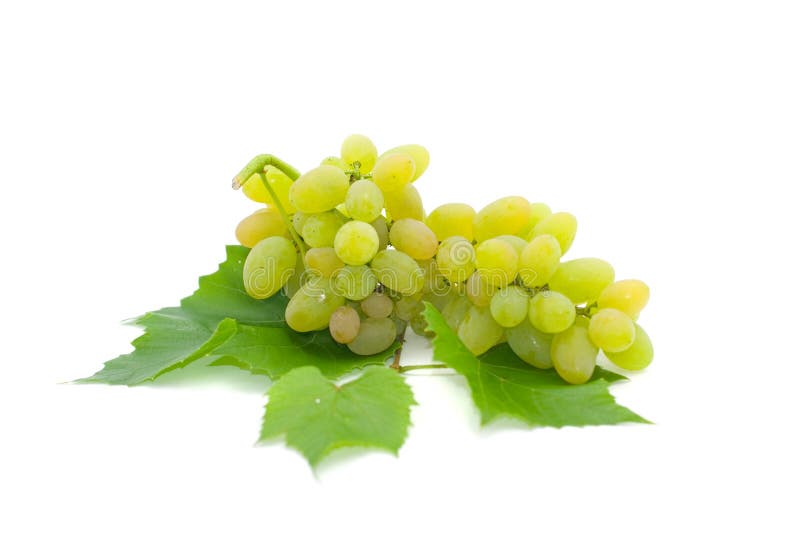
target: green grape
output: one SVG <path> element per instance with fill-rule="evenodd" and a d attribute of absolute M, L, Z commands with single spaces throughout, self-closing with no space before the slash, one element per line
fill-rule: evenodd
<path fill-rule="evenodd" d="M 354 353 L 360 355 L 372 355 L 383 351 L 390 347 L 394 342 L 397 336 L 397 327 L 392 319 L 388 318 L 368 318 L 361 322 L 358 334 L 354 340 L 348 344 L 348 348 Z"/>
<path fill-rule="evenodd" d="M 424 273 L 422 269 L 411 257 L 404 253 L 396 250 L 384 250 L 377 253 L 372 261 L 371 266 L 381 284 L 390 289 L 403 295 L 411 295 L 420 292 L 424 285 Z"/>
<path fill-rule="evenodd" d="M 368 137 L 358 134 L 354 134 L 349 136 L 343 141 L 340 152 L 342 161 L 349 166 L 355 166 L 355 162 L 359 162 L 359 173 L 369 173 L 374 167 L 377 157 L 377 149 L 373 143 Z"/>
<path fill-rule="evenodd" d="M 634 323 L 625 313 L 616 309 L 608 308 L 600 310 L 592 316 L 589 326 L 589 335 L 593 343 L 605 352 L 613 352 L 617 353 L 625 350 L 633 344 L 636 332 Z"/>
<path fill-rule="evenodd" d="M 516 277 L 518 269 L 518 256 L 514 248 L 506 241 L 497 238 L 493 238 L 480 243 L 476 249 L 476 262 L 477 272 L 489 285 L 500 288 L 510 285 Z"/>
<path fill-rule="evenodd" d="M 439 270 L 435 258 L 418 261 L 418 265 L 423 269 L 424 275 L 424 280 L 422 292 L 424 294 L 439 295 L 449 293 L 452 288 Z"/>
<path fill-rule="evenodd" d="M 313 248 L 329 247 L 333 245 L 335 236 L 344 223 L 344 219 L 336 210 L 326 212 L 308 215 L 304 224 L 301 235 L 306 243 Z"/>
<path fill-rule="evenodd" d="M 530 288 L 541 287 L 548 283 L 559 267 L 561 254 L 560 245 L 555 238 L 549 235 L 541 235 L 530 241 L 521 252 L 519 260 L 519 276 L 523 283 Z"/>
<path fill-rule="evenodd" d="M 346 223 L 340 228 L 336 234 L 333 244 L 336 253 L 343 262 L 350 265 L 360 265 L 368 263 L 375 255 L 378 250 L 379 244 L 379 238 L 375 228 L 368 223 L 357 221 L 351 221 Z"/>
<path fill-rule="evenodd" d="M 281 236 L 290 237 L 280 214 L 275 207 L 269 206 L 253 213 L 242 220 L 237 226 L 235 233 L 237 240 L 245 247 L 251 248 L 260 241 L 271 236 Z"/>
<path fill-rule="evenodd" d="M 352 307 L 346 306 L 341 306 L 336 309 L 331 316 L 329 323 L 329 330 L 332 337 L 337 343 L 347 344 L 353 341 L 356 337 L 359 331 L 361 321 L 359 315 Z"/>
<path fill-rule="evenodd" d="M 643 328 L 635 323 L 635 339 L 632 345 L 627 349 L 621 352 L 616 353 L 612 352 L 604 352 L 610 361 L 621 368 L 629 370 L 641 370 L 647 367 L 653 361 L 654 351 L 651 340 Z"/>
<path fill-rule="evenodd" d="M 492 296 L 496 292 L 497 288 L 492 285 L 475 272 L 465 281 L 464 285 L 465 293 L 470 302 L 479 307 L 488 307 Z"/>
<path fill-rule="evenodd" d="M 436 256 L 436 260 L 438 268 L 441 273 L 446 279 L 452 283 L 459 283 L 466 280 L 473 274 L 476 268 L 475 264 L 476 256 L 475 250 L 473 246 L 467 239 L 460 236 L 450 236 L 442 241 Z"/>
<path fill-rule="evenodd" d="M 620 310 L 627 314 L 631 319 L 636 320 L 639 314 L 646 305 L 649 300 L 649 288 L 645 283 L 639 280 L 631 279 L 627 280 L 621 280 L 613 283 L 604 289 L 598 297 L 597 302 L 599 308 L 612 308 Z"/>
<path fill-rule="evenodd" d="M 552 214 L 552 212 L 549 206 L 543 203 L 531 203 L 530 208 L 530 214 L 529 219 L 525 226 L 516 234 L 522 238 L 527 239 L 536 225 L 544 218 Z"/>
<path fill-rule="evenodd" d="M 363 300 L 373 293 L 376 288 L 378 283 L 377 278 L 370 267 L 363 265 L 354 266 L 346 265 L 336 272 L 333 281 L 335 291 L 349 300 L 358 301 Z"/>
<path fill-rule="evenodd" d="M 495 238 L 502 240 L 506 242 L 513 247 L 517 254 L 520 255 L 525 247 L 529 244 L 527 241 L 517 236 L 513 235 L 500 235 Z"/>
<path fill-rule="evenodd" d="M 614 268 L 608 263 L 600 259 L 592 258 L 580 258 L 561 263 L 548 283 L 550 288 L 567 296 L 576 304 L 589 303 L 596 301 L 601 292 L 614 281 Z"/>
<path fill-rule="evenodd" d="M 469 310 L 472 306 L 472 302 L 465 296 L 457 296 L 448 303 L 442 310 L 442 315 L 448 325 L 453 331 L 457 332 L 460 325 Z"/>
<path fill-rule="evenodd" d="M 402 296 L 395 304 L 395 314 L 403 320 L 410 321 L 424 310 L 424 305 L 422 302 L 422 294 L 415 294 L 408 296 Z"/>
<path fill-rule="evenodd" d="M 301 288 L 306 276 L 305 268 L 302 256 L 298 254 L 296 257 L 296 262 L 294 272 L 283 286 L 283 291 L 286 296 L 290 298 Z"/>
<path fill-rule="evenodd" d="M 334 209 L 347 219 L 351 219 L 349 211 L 348 211 L 345 203 L 341 203 Z"/>
<path fill-rule="evenodd" d="M 588 334 L 588 329 L 584 326 L 577 323 L 568 329 L 554 336 L 551 343 L 551 358 L 557 372 L 567 382 L 573 384 L 584 384 L 591 378 L 595 367 L 598 349 L 591 341 Z"/>
<path fill-rule="evenodd" d="M 539 221 L 528 236 L 528 240 L 543 235 L 550 235 L 556 238 L 560 246 L 562 255 L 568 251 L 574 240 L 577 230 L 577 220 L 571 213 L 561 212 L 549 215 Z"/>
<path fill-rule="evenodd" d="M 394 302 L 386 295 L 380 292 L 374 292 L 360 303 L 361 309 L 368 317 L 375 318 L 384 318 L 390 316 L 394 308 Z"/>
<path fill-rule="evenodd" d="M 529 297 L 526 291 L 517 285 L 512 285 L 507 287 L 500 289 L 492 296 L 490 303 L 490 312 L 497 323 L 503 327 L 510 328 L 520 324 L 528 317 Z"/>
<path fill-rule="evenodd" d="M 242 190 L 247 197 L 257 202 L 272 205 L 276 205 L 278 201 L 290 215 L 296 210 L 289 201 L 288 193 L 293 181 L 281 171 L 273 166 L 269 165 L 264 168 L 264 176 L 269 184 L 275 192 L 278 198 L 277 202 L 269 193 L 263 182 L 258 174 L 254 175 L 242 186 Z"/>
<path fill-rule="evenodd" d="M 424 223 L 418 220 L 407 218 L 395 220 L 389 232 L 389 238 L 392 245 L 397 249 L 407 254 L 413 258 L 422 260 L 432 258 L 436 253 L 439 244 L 435 235 Z"/>
<path fill-rule="evenodd" d="M 402 154 L 394 154 L 382 158 L 376 163 L 372 173 L 372 178 L 375 184 L 384 192 L 391 193 L 399 190 L 411 182 L 415 171 L 415 165 L 413 160 L 410 156 Z"/>
<path fill-rule="evenodd" d="M 350 168 L 345 162 L 342 158 L 335 156 L 330 156 L 323 159 L 320 163 L 320 165 L 329 165 L 337 167 L 346 172 L 350 170 Z"/>
<path fill-rule="evenodd" d="M 529 306 L 529 319 L 531 324 L 539 330 L 545 333 L 556 333 L 561 332 L 569 328 L 575 322 L 576 314 L 575 307 L 568 297 L 558 292 L 552 291 L 546 291 L 538 293 L 530 299 Z"/>
<path fill-rule="evenodd" d="M 427 292 L 423 291 L 423 300 L 431 303 L 438 311 L 443 311 L 446 306 L 459 296 L 458 291 L 455 286 L 451 286 L 446 284 L 440 289 L 434 289 L 433 291 Z"/>
<path fill-rule="evenodd" d="M 409 325 L 412 329 L 414 333 L 421 337 L 430 338 L 434 337 L 434 333 L 428 330 L 428 323 L 423 314 L 417 314 L 409 321 Z"/>
<path fill-rule="evenodd" d="M 530 218 L 530 203 L 522 197 L 512 196 L 496 200 L 485 207 L 475 215 L 473 226 L 475 238 L 479 243 L 500 235 L 515 235 L 523 228 Z"/>
<path fill-rule="evenodd" d="M 389 231 L 387 223 L 385 217 L 381 215 L 374 220 L 369 223 L 376 230 L 379 240 L 379 244 L 378 249 L 383 250 L 388 247 L 389 239 Z"/>
<path fill-rule="evenodd" d="M 340 168 L 328 165 L 322 165 L 303 174 L 292 184 L 289 190 L 289 198 L 291 205 L 300 211 L 310 214 L 325 212 L 331 210 L 344 201 L 349 187 L 349 178 Z"/>
<path fill-rule="evenodd" d="M 409 144 L 392 148 L 384 152 L 379 158 L 379 160 L 392 155 L 398 154 L 407 155 L 411 157 L 415 165 L 415 171 L 412 178 L 412 182 L 420 177 L 428 167 L 430 158 L 429 153 L 423 146 L 415 144 Z"/>
<path fill-rule="evenodd" d="M 481 355 L 500 342 L 503 335 L 503 329 L 494 319 L 488 308 L 480 308 L 473 305 L 467 312 L 463 320 L 458 327 L 458 337 L 467 348 L 475 355 Z"/>
<path fill-rule="evenodd" d="M 258 242 L 249 252 L 243 267 L 243 281 L 247 294 L 256 299 L 265 299 L 277 293 L 294 273 L 298 255 L 292 242 L 284 237 L 274 236 Z"/>
<path fill-rule="evenodd" d="M 345 304 L 345 299 L 333 290 L 330 279 L 324 278 L 311 278 L 290 299 L 285 311 L 285 319 L 290 328 L 299 332 L 306 332 L 326 329 L 334 311 Z"/>
<path fill-rule="evenodd" d="M 291 223 L 298 235 L 302 235 L 303 227 L 309 216 L 309 215 L 302 212 L 297 212 L 292 215 Z"/>
<path fill-rule="evenodd" d="M 345 206 L 348 216 L 354 219 L 366 222 L 371 222 L 380 216 L 383 208 L 384 200 L 382 192 L 372 181 L 366 180 L 359 180 L 352 184 L 347 193 L 345 200 Z"/>
<path fill-rule="evenodd" d="M 339 259 L 332 247 L 320 247 L 318 248 L 310 248 L 305 255 L 305 263 L 307 270 L 315 276 L 329 278 L 333 276 L 336 272 L 344 267 L 344 263 Z"/>
<path fill-rule="evenodd" d="M 461 203 L 452 203 L 442 205 L 433 210 L 426 218 L 426 223 L 433 231 L 439 241 L 443 241 L 447 238 L 453 236 L 461 236 L 470 242 L 474 239 L 473 228 L 473 221 L 475 217 L 475 211 L 471 206 Z"/>
<path fill-rule="evenodd" d="M 553 368 L 550 352 L 551 348 L 552 335 L 546 334 L 539 331 L 528 322 L 523 322 L 516 326 L 506 330 L 506 335 L 509 346 L 518 357 L 529 364 L 538 368 L 545 369 Z"/>
<path fill-rule="evenodd" d="M 384 204 L 387 212 L 392 220 L 408 218 L 424 221 L 425 215 L 421 197 L 414 185 L 409 184 L 397 191 L 388 193 L 384 191 Z"/>

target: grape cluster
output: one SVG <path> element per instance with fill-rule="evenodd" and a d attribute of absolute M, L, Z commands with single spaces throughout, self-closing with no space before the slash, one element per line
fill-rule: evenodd
<path fill-rule="evenodd" d="M 635 321 L 649 299 L 649 288 L 637 279 L 615 281 L 614 267 L 599 258 L 562 259 L 574 240 L 578 224 L 572 213 L 554 212 L 544 203 L 532 203 L 519 196 L 503 197 L 476 212 L 470 205 L 449 202 L 426 215 L 419 192 L 413 184 L 428 168 L 429 152 L 421 145 L 403 145 L 379 154 L 369 137 L 353 134 L 344 140 L 339 156 L 326 157 L 319 166 L 303 174 L 268 154 L 255 158 L 233 181 L 249 198 L 267 205 L 241 221 L 235 232 L 240 243 L 251 248 L 243 267 L 244 286 L 249 295 L 262 300 L 282 291 L 289 297 L 284 320 L 298 333 L 329 329 L 332 338 L 360 356 L 384 351 L 410 327 L 420 335 L 429 336 L 422 313 L 426 301 L 435 306 L 468 349 L 478 356 L 504 341 L 524 361 L 538 368 L 554 368 L 565 381 L 579 385 L 591 378 L 600 349 L 616 366 L 639 371 L 652 361 L 653 349 L 649 336 Z"/>

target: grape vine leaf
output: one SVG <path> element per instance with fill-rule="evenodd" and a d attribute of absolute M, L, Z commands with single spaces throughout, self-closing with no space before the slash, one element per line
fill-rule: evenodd
<path fill-rule="evenodd" d="M 313 467 L 334 450 L 342 447 L 359 446 L 376 448 L 388 451 L 396 455 L 404 442 L 410 425 L 410 406 L 416 404 L 411 390 L 399 373 L 387 367 L 369 367 L 357 379 L 339 386 L 330 381 L 315 367 L 299 367 L 285 374 L 270 387 L 259 441 L 285 435 L 287 444 L 301 453 Z"/>
<path fill-rule="evenodd" d="M 553 369 L 544 370 L 533 367 L 519 359 L 505 343 L 494 348 L 479 358 L 474 356 L 461 342 L 436 309 L 427 303 L 424 313 L 430 331 L 436 333 L 433 341 L 434 359 L 447 365 L 466 378 L 475 404 L 480 412 L 481 424 L 485 425 L 502 416 L 512 417 L 534 426 L 551 426 L 555 427 L 612 424 L 627 422 L 650 423 L 646 419 L 616 403 L 608 389 L 609 384 L 627 378 L 598 367 L 590 381 L 582 385 L 571 385 L 561 379 Z"/>
<path fill-rule="evenodd" d="M 165 373 L 185 366 L 202 357 L 217 356 L 212 365 L 233 365 L 256 374 L 264 374 L 274 379 L 296 367 L 317 366 L 326 376 L 334 378 L 370 364 L 383 364 L 399 345 L 394 346 L 375 356 L 358 356 L 333 341 L 328 332 L 294 333 L 285 323 L 283 314 L 288 299 L 280 293 L 267 300 L 256 300 L 246 294 L 242 281 L 242 266 L 250 249 L 240 246 L 228 246 L 226 259 L 215 273 L 200 278 L 198 290 L 180 302 L 180 307 L 171 307 L 148 313 L 134 320 L 133 324 L 145 328 L 145 333 L 133 342 L 134 351 L 106 362 L 102 370 L 76 383 L 99 383 L 133 385 L 152 380 Z"/>

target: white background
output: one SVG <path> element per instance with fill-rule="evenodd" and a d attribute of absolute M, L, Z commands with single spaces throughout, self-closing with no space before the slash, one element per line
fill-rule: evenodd
<path fill-rule="evenodd" d="M 751 1 L 495 2 L 222 2 L 4 2 L 0 8 L 0 212 L 2 235 L 1 493 L 3 534 L 426 534 L 435 531 L 501 534 L 610 534 L 725 533 L 797 534 L 798 468 L 798 294 L 796 184 L 800 176 L 800 18 L 794 2 Z M 118 321 L 170 304 L 194 291 L 197 276 L 214 271 L 239 219 L 258 207 L 229 189 L 230 179 L 253 154 L 271 151 L 304 170 L 336 151 L 342 138 L 353 131 L 370 135 L 381 149 L 414 141 L 430 148 L 433 163 L 419 184 L 428 209 L 450 200 L 482 205 L 496 197 L 517 193 L 578 215 L 580 229 L 571 256 L 601 256 L 615 264 L 619 278 L 638 277 L 650 283 L 653 299 L 641 319 L 657 346 L 653 367 L 613 391 L 620 401 L 658 424 L 534 431 L 507 421 L 480 431 L 464 382 L 455 376 L 409 378 L 418 401 L 409 438 L 399 455 L 338 453 L 313 473 L 298 454 L 280 445 L 254 448 L 268 380 L 220 370 L 170 374 L 152 386 L 133 388 L 58 384 L 96 371 L 104 360 L 126 352 L 137 332 Z M 418 341 L 408 357 L 428 360 L 430 352 Z"/>

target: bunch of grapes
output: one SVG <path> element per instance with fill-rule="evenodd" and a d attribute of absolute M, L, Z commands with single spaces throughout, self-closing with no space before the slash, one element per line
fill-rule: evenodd
<path fill-rule="evenodd" d="M 244 288 L 253 298 L 266 299 L 281 291 L 290 298 L 284 316 L 289 327 L 298 332 L 329 330 L 333 339 L 361 356 L 385 351 L 410 327 L 419 335 L 430 336 L 422 312 L 427 301 L 436 307 L 467 348 L 477 356 L 505 342 L 520 359 L 538 368 L 554 368 L 565 381 L 579 385 L 591 378 L 600 349 L 614 364 L 629 370 L 641 370 L 653 360 L 653 347 L 647 334 L 636 322 L 649 297 L 649 288 L 637 279 L 615 281 L 614 267 L 597 257 L 561 261 L 574 239 L 578 224 L 573 214 L 552 211 L 547 205 L 516 196 L 500 198 L 477 212 L 465 203 L 447 203 L 426 214 L 415 182 L 429 166 L 429 152 L 420 145 L 403 145 L 379 154 L 370 138 L 354 134 L 344 140 L 339 156 L 326 157 L 319 166 L 303 174 L 273 156 L 256 156 L 233 181 L 249 198 L 267 205 L 241 221 L 235 233 L 240 243 L 251 249 L 243 267 Z"/>

